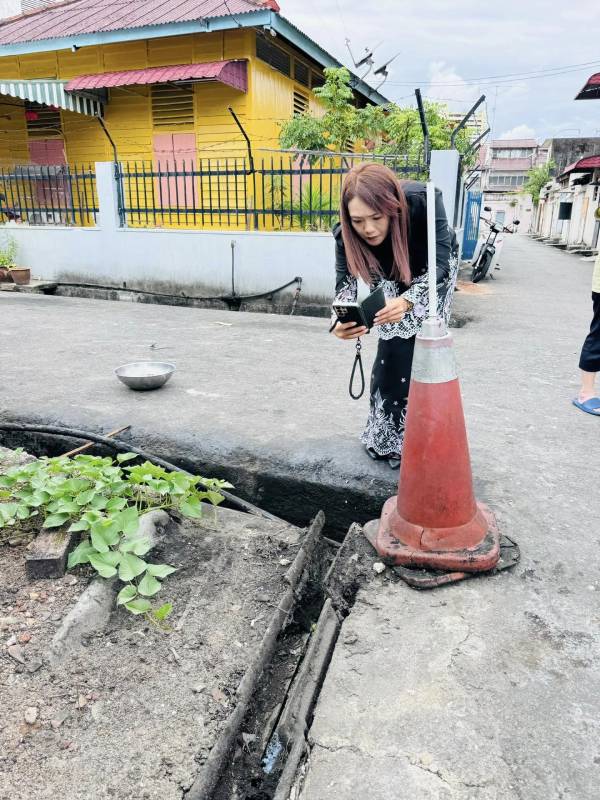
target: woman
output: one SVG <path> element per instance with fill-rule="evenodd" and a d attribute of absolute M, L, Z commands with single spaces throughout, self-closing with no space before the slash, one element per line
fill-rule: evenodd
<path fill-rule="evenodd" d="M 370 413 L 361 440 L 372 459 L 386 459 L 392 468 L 399 468 L 415 338 L 428 311 L 426 184 L 414 181 L 399 181 L 391 170 L 377 163 L 365 162 L 354 168 L 346 175 L 342 188 L 340 223 L 332 229 L 336 242 L 336 302 L 357 301 L 357 279 L 361 277 L 373 290 L 383 283 L 386 305 L 374 318 L 379 341 L 371 379 Z M 448 320 L 458 266 L 453 235 L 448 225 L 440 191 L 436 190 L 436 221 L 438 314 Z M 337 323 L 331 331 L 340 339 L 353 340 L 363 335 L 367 329 L 354 323 Z"/>

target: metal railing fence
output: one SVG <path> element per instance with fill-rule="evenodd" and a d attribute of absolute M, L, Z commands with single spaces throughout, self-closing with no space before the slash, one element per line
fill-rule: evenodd
<path fill-rule="evenodd" d="M 9 167 L 0 167 L 0 221 L 12 220 L 33 225 L 57 225 L 90 226 L 95 225 L 99 211 L 95 170 L 92 165 L 79 166 L 65 165 L 40 166 L 36 165 L 21 165 Z"/>
<path fill-rule="evenodd" d="M 423 162 L 410 163 L 408 157 L 402 155 L 372 156 L 368 154 L 275 153 L 249 163 L 245 158 L 178 160 L 155 163 L 148 161 L 130 161 L 117 164 L 116 175 L 119 186 L 120 221 L 123 226 L 213 228 L 260 230 L 328 230 L 338 218 L 341 187 L 344 176 L 354 165 L 366 160 L 375 160 L 388 166 L 401 178 L 425 179 L 428 170 Z"/>

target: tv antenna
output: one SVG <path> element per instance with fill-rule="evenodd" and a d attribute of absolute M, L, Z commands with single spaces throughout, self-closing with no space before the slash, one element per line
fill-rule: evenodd
<path fill-rule="evenodd" d="M 391 58 L 381 66 L 374 71 L 374 75 L 382 76 L 382 79 L 376 88 L 379 89 L 385 82 L 389 76 L 389 72 L 388 68 L 391 63 L 400 55 L 400 51 Z"/>
<path fill-rule="evenodd" d="M 373 48 L 366 47 L 364 56 L 358 60 L 354 57 L 351 47 L 350 39 L 346 38 L 345 40 L 346 46 L 348 50 L 353 64 L 356 69 L 367 66 L 367 71 L 361 77 L 362 80 L 367 76 L 375 64 L 374 57 L 374 52 L 382 43 L 381 41 Z"/>

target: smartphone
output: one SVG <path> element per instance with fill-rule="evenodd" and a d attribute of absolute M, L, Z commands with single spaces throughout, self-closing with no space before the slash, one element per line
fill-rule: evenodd
<path fill-rule="evenodd" d="M 359 303 L 334 303 L 332 307 L 340 323 L 356 322 L 358 326 L 366 326 L 366 324 Z"/>

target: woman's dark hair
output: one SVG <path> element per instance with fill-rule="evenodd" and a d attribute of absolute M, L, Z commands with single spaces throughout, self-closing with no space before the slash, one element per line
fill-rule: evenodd
<path fill-rule="evenodd" d="M 363 162 L 350 170 L 345 177 L 342 187 L 340 215 L 343 239 L 349 271 L 354 275 L 361 278 L 367 283 L 371 283 L 375 275 L 381 274 L 379 263 L 366 243 L 354 230 L 348 210 L 348 203 L 356 197 L 375 211 L 390 219 L 389 234 L 391 240 L 393 255 L 393 265 L 391 277 L 406 285 L 410 283 L 411 278 L 408 249 L 408 205 L 400 182 L 392 170 L 383 165 L 371 162 Z"/>

